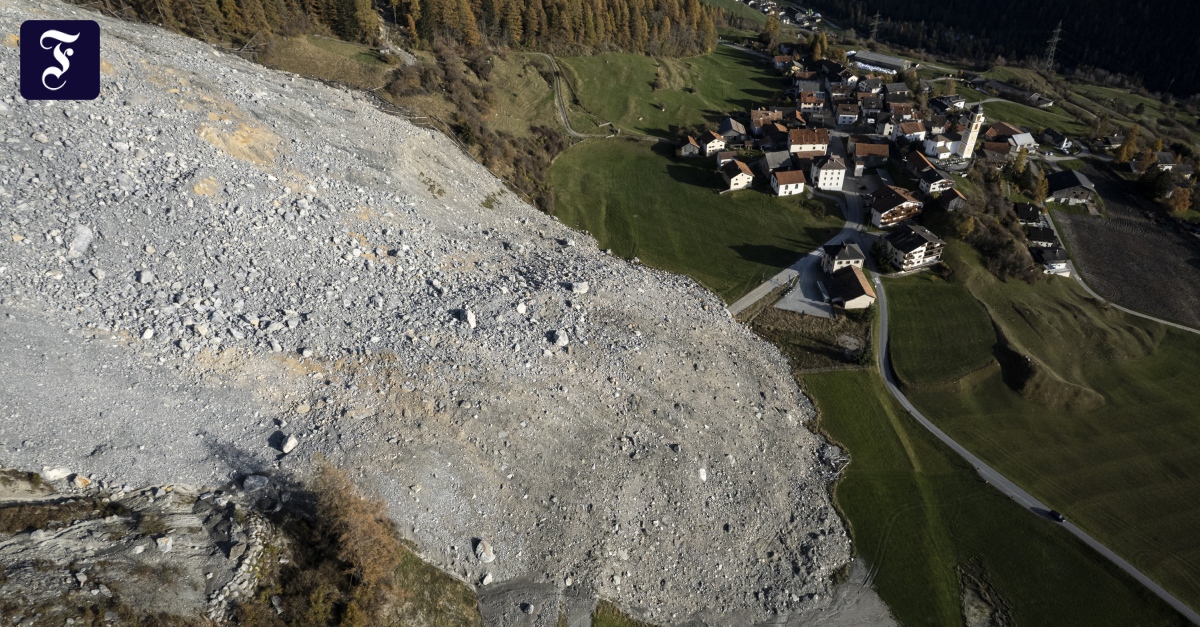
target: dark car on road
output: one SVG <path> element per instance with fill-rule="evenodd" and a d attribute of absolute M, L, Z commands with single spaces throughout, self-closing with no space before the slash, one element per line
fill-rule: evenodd
<path fill-rule="evenodd" d="M 1048 516 L 1055 521 L 1060 523 L 1065 522 L 1065 517 L 1061 513 L 1056 510 L 1051 510 L 1048 512 Z"/>

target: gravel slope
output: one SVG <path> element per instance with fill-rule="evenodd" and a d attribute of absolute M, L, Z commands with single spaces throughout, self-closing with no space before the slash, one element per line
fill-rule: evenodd
<path fill-rule="evenodd" d="M 434 563 L 471 581 L 527 579 L 595 593 L 656 621 L 746 622 L 827 605 L 833 572 L 850 558 L 850 545 L 827 492 L 831 451 L 802 425 L 814 414 L 779 353 L 730 319 L 718 299 L 689 280 L 627 264 L 519 200 L 445 137 L 384 113 L 358 95 L 262 68 L 155 28 L 118 22 L 59 4 L 0 0 L 0 31 L 15 34 L 22 19 L 97 18 L 103 29 L 103 94 L 93 103 L 33 103 L 5 95 L 0 113 L 0 375 L 9 383 L 0 392 L 0 463 L 30 469 L 60 466 L 112 484 L 221 484 L 258 471 L 282 479 L 302 476 L 318 452 L 354 470 L 361 483 L 385 497 L 400 528 Z M 17 49 L 0 46 L 4 94 L 16 94 Z M 475 557 L 480 538 L 493 548 L 493 562 Z M 285 455 L 278 450 L 291 436 L 297 448 Z"/>

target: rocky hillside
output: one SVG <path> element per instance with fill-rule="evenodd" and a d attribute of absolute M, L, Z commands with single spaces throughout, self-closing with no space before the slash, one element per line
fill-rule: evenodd
<path fill-rule="evenodd" d="M 833 572 L 849 560 L 850 544 L 827 492 L 831 451 L 803 425 L 814 414 L 778 352 L 729 318 L 719 300 L 689 280 L 633 265 L 596 249 L 593 241 L 523 203 L 445 137 L 382 111 L 367 97 L 265 69 L 152 27 L 114 21 L 62 4 L 0 0 L 0 75 L 5 83 L 0 108 L 0 353 L 0 462 L 28 470 L 58 468 L 110 485 L 228 485 L 257 472 L 277 482 L 303 481 L 315 454 L 324 454 L 385 500 L 401 530 L 434 563 L 474 584 L 516 582 L 612 600 L 627 610 L 666 624 L 694 617 L 738 623 L 827 604 Z M 16 95 L 16 34 L 23 19 L 98 19 L 103 30 L 103 95 L 92 102 L 25 102 Z"/>

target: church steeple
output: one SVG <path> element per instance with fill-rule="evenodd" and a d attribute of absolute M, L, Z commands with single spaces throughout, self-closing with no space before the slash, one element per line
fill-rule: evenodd
<path fill-rule="evenodd" d="M 967 131 L 962 140 L 962 144 L 960 150 L 961 157 L 965 160 L 971 158 L 982 126 L 985 120 L 981 102 L 975 106 L 968 115 Z"/>

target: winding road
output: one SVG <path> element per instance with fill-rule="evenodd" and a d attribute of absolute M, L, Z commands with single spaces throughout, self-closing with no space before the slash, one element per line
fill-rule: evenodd
<path fill-rule="evenodd" d="M 1040 501 L 981 460 L 941 430 L 916 409 L 898 387 L 890 360 L 890 349 L 888 341 L 888 329 L 889 319 L 886 295 L 880 278 L 876 276 L 873 281 L 878 298 L 879 316 L 879 339 L 877 349 L 879 368 L 888 389 L 914 419 L 975 468 L 978 474 L 986 481 L 1019 504 L 1049 521 L 1050 507 Z M 1061 526 L 1124 571 L 1159 597 L 1193 623 L 1200 626 L 1200 614 L 1176 598 L 1120 556 L 1069 521 L 1064 521 Z"/>
<path fill-rule="evenodd" d="M 1149 315 L 1120 305 L 1101 296 L 1090 287 L 1083 278 L 1081 273 L 1074 263 L 1074 261 L 1068 262 L 1071 272 L 1071 277 L 1091 296 L 1100 302 L 1128 314 L 1149 320 L 1187 332 L 1200 334 L 1200 330 L 1189 326 Z M 1065 242 L 1052 216 L 1047 221 L 1060 242 Z"/>
<path fill-rule="evenodd" d="M 1026 509 L 1046 519 L 1049 525 L 1051 507 L 1043 503 L 984 462 L 950 437 L 916 409 L 899 388 L 890 362 L 889 331 L 889 319 L 886 293 L 880 278 L 877 274 L 873 281 L 878 300 L 879 318 L 879 336 L 876 344 L 879 367 L 887 389 L 915 420 L 971 465 L 983 479 Z M 1200 614 L 1176 598 L 1115 552 L 1069 521 L 1064 521 L 1061 526 L 1136 580 L 1196 625 L 1200 625 Z M 776 289 L 804 279 L 819 261 L 821 252 L 819 248 L 803 257 L 729 306 L 730 313 L 736 315 L 767 296 Z M 857 237 L 863 232 L 861 199 L 858 194 L 847 192 L 842 199 L 821 193 L 823 197 L 834 198 L 841 204 L 846 220 L 842 230 L 832 237 L 826 244 L 839 243 Z M 1087 292 L 1099 300 L 1128 313 L 1194 333 L 1200 333 L 1195 329 L 1130 310 L 1110 302 L 1093 292 L 1073 269 L 1072 275 Z M 794 306 L 785 308 L 821 316 L 819 311 L 805 311 L 808 306 L 802 304 L 802 309 Z"/>

